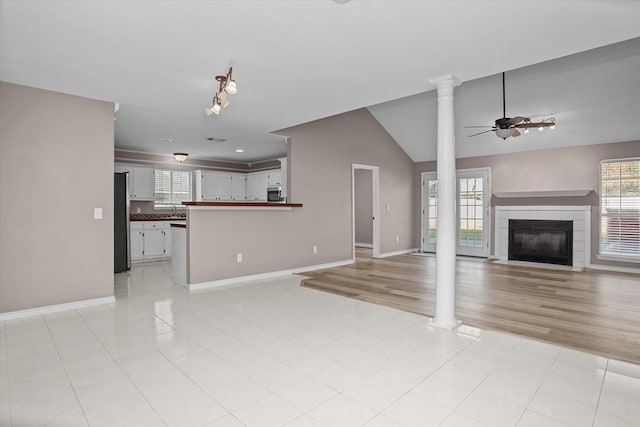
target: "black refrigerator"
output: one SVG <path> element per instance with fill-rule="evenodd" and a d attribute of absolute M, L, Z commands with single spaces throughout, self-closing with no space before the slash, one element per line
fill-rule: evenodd
<path fill-rule="evenodd" d="M 117 273 L 129 270 L 131 266 L 130 247 L 130 211 L 129 186 L 128 182 L 130 174 L 126 173 L 115 173 L 114 176 L 114 272 Z"/>

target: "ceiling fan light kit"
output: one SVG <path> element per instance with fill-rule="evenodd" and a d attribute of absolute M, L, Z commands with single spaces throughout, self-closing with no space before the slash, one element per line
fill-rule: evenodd
<path fill-rule="evenodd" d="M 469 128 L 490 127 L 491 129 L 470 135 L 468 136 L 471 137 L 490 132 L 495 132 L 498 137 L 504 140 L 510 137 L 517 137 L 521 135 L 519 129 L 523 129 L 525 134 L 529 134 L 529 128 L 537 127 L 539 132 L 542 132 L 548 126 L 551 130 L 555 129 L 555 118 L 553 117 L 545 118 L 538 122 L 532 122 L 529 117 L 518 116 L 511 118 L 506 117 L 505 77 L 505 73 L 503 71 L 502 76 L 503 113 L 503 117 L 495 120 L 494 126 L 465 126 L 465 128 Z"/>
<path fill-rule="evenodd" d="M 230 67 L 226 75 L 218 75 L 214 78 L 219 84 L 219 88 L 212 101 L 212 106 L 205 109 L 207 116 L 220 114 L 222 108 L 226 108 L 230 103 L 230 101 L 227 94 L 237 94 L 237 85 L 232 76 L 232 67 Z"/>

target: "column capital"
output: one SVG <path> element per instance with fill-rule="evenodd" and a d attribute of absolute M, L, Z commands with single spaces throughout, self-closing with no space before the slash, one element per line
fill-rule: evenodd
<path fill-rule="evenodd" d="M 460 80 L 452 74 L 447 74 L 439 76 L 429 79 L 429 83 L 437 88 L 439 91 L 445 88 L 450 88 L 452 89 L 457 86 L 461 84 Z"/>

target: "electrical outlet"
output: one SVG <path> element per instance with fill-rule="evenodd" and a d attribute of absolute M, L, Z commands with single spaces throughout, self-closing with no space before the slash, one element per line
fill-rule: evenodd
<path fill-rule="evenodd" d="M 399 242 L 399 237 L 398 234 L 395 238 L 396 243 Z"/>
<path fill-rule="evenodd" d="M 318 252 L 318 248 L 317 246 L 313 246 L 312 248 L 312 252 L 313 254 L 317 254 Z"/>
<path fill-rule="evenodd" d="M 141 208 L 139 207 L 136 208 L 136 213 L 141 213 Z"/>
<path fill-rule="evenodd" d="M 242 253 L 238 253 L 236 258 L 237 262 L 238 263 L 244 262 L 243 261 L 243 255 Z"/>
<path fill-rule="evenodd" d="M 98 219 L 98 220 L 103 218 L 103 209 L 101 208 L 94 208 L 94 219 Z"/>
<path fill-rule="evenodd" d="M 390 203 L 386 203 L 386 210 L 389 211 L 390 211 Z"/>

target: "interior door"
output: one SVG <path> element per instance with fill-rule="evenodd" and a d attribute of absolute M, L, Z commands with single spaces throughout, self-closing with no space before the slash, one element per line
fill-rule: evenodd
<path fill-rule="evenodd" d="M 456 253 L 460 255 L 487 257 L 489 252 L 490 194 L 489 169 L 475 169 L 473 170 L 461 170 L 456 173 L 457 178 L 456 193 L 457 231 L 456 235 L 457 243 Z M 438 196 L 437 173 L 422 173 L 422 183 L 423 187 L 422 196 L 422 252 L 435 252 L 437 237 L 437 214 Z"/>

